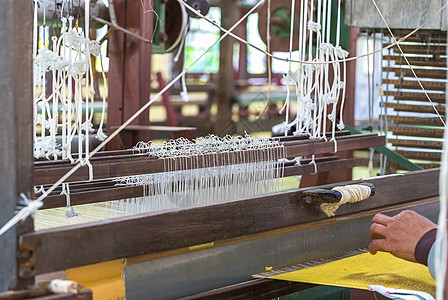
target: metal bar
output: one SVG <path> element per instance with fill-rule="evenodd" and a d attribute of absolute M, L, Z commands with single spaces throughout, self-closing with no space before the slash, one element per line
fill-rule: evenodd
<path fill-rule="evenodd" d="M 32 166 L 32 81 L 32 6 L 29 0 L 5 0 L 0 2 L 0 63 L 0 97 L 2 105 L 0 112 L 0 168 L 1 172 L 0 191 L 0 226 L 6 223 L 15 213 L 16 206 L 21 193 L 31 198 Z M 28 280 L 22 280 L 19 276 L 17 269 L 18 265 L 17 258 L 17 235 L 34 230 L 32 219 L 28 218 L 27 220 L 0 237 L 0 292 L 9 289 L 16 289 L 23 288 L 34 282 L 31 275 Z"/>
<path fill-rule="evenodd" d="M 283 281 L 282 280 L 264 279 L 256 279 L 244 282 L 202 293 L 192 296 L 181 298 L 178 300 L 223 299 L 242 299 L 246 300 L 251 299 L 272 299 L 310 288 L 316 287 L 316 285 L 304 283 Z"/>
<path fill-rule="evenodd" d="M 221 240 L 245 236 L 319 220 L 327 219 L 326 215 L 318 209 L 313 209 L 301 201 L 301 192 L 308 189 L 299 189 L 275 194 L 219 204 L 169 210 L 76 225 L 25 234 L 20 237 L 20 250 L 31 254 L 30 259 L 21 263 L 21 273 L 29 276 L 116 259 L 183 248 Z M 438 196 L 438 183 L 439 169 L 433 169 L 371 179 L 366 181 L 376 186 L 375 196 L 358 203 L 341 207 L 336 214 L 340 216 L 352 213 L 430 197 Z M 112 247 L 109 245 L 114 241 L 121 241 Z M 330 188 L 339 184 L 324 186 Z"/>

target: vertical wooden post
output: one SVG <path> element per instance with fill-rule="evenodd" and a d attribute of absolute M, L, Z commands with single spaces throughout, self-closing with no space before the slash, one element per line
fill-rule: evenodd
<path fill-rule="evenodd" d="M 109 50 L 110 61 L 109 82 L 108 112 L 107 123 L 108 133 L 113 132 L 112 128 L 119 126 L 132 116 L 138 109 L 149 101 L 150 93 L 150 82 L 151 62 L 152 44 L 145 43 L 135 38 L 116 31 L 110 39 Z M 152 3 L 130 0 L 116 0 L 114 1 L 118 24 L 148 39 L 152 39 L 153 24 L 153 12 L 149 9 L 152 7 Z M 124 145 L 120 145 L 118 140 L 113 141 L 108 148 L 111 149 L 116 149 L 122 146 L 127 148 L 131 147 L 141 140 L 149 140 L 149 131 L 140 131 L 135 134 L 131 132 L 121 134 Z M 146 110 L 131 124 L 136 125 L 149 125 L 149 110 Z"/>
<path fill-rule="evenodd" d="M 216 134 L 223 135 L 231 132 L 230 128 L 232 113 L 232 105 L 231 100 L 234 95 L 234 82 L 235 72 L 233 66 L 233 49 L 234 39 L 229 37 L 228 37 L 220 42 L 220 52 L 218 78 L 217 95 L 217 117 L 214 130 Z M 236 21 L 238 6 L 236 0 L 222 0 L 220 5 L 221 11 L 221 24 L 224 28 L 228 29 L 234 25 Z"/>
<path fill-rule="evenodd" d="M 247 80 L 248 78 L 248 73 L 247 69 L 248 65 L 247 63 L 248 55 L 248 47 L 245 43 L 241 42 L 239 42 L 239 66 L 237 74 L 237 79 L 243 80 Z M 247 19 L 245 19 L 241 24 L 238 29 L 238 35 L 244 38 L 245 39 L 247 39 Z M 242 10 L 239 15 L 240 18 L 244 16 L 247 12 L 246 10 Z"/>
<path fill-rule="evenodd" d="M 33 100 L 32 85 L 32 25 L 33 21 L 32 2 L 28 0 L 1 0 L 0 5 L 0 101 L 2 105 L 0 113 L 0 226 L 4 225 L 15 213 L 16 206 L 21 193 L 31 198 L 33 161 L 32 120 L 32 104 Z M 19 235 L 33 230 L 33 220 L 29 218 L 0 237 L 0 292 L 10 289 L 16 289 L 25 287 L 32 282 L 20 280 L 18 273 L 17 241 Z"/>

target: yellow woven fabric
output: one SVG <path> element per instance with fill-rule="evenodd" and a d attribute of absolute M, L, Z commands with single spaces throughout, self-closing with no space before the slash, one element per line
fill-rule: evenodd
<path fill-rule="evenodd" d="M 421 264 L 413 263 L 397 258 L 390 254 L 382 252 L 378 252 L 375 256 L 368 253 L 362 254 L 309 268 L 271 277 L 270 278 L 275 279 L 316 284 L 365 289 L 370 285 L 380 285 L 391 288 L 405 289 L 423 291 L 433 295 L 435 294 L 435 281 L 431 276 L 427 268 Z"/>

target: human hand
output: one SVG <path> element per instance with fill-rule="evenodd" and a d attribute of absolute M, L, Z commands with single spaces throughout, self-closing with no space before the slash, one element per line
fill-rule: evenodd
<path fill-rule="evenodd" d="M 370 238 L 369 250 L 371 254 L 375 254 L 379 251 L 389 252 L 395 256 L 409 261 L 416 262 L 414 254 L 415 248 L 418 242 L 425 233 L 437 227 L 433 222 L 411 210 L 406 210 L 392 217 L 387 216 L 382 214 L 378 214 L 373 217 L 372 223 L 369 234 Z"/>

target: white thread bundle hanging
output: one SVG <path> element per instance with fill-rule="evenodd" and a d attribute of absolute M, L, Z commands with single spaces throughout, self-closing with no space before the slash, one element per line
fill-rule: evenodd
<path fill-rule="evenodd" d="M 97 41 L 89 40 L 89 1 L 85 1 L 85 31 L 74 25 L 74 18 L 61 16 L 62 25 L 60 35 L 51 37 L 51 50 L 46 45 L 44 40 L 44 47 L 38 50 L 38 33 L 37 6 L 38 2 L 46 8 L 46 0 L 35 1 L 34 26 L 33 66 L 34 90 L 34 154 L 35 158 L 60 159 L 69 159 L 73 164 L 75 161 L 72 156 L 72 142 L 77 135 L 78 139 L 78 161 L 88 166 L 91 172 L 91 166 L 88 159 L 89 153 L 89 136 L 93 130 L 92 120 L 94 115 L 94 90 L 93 67 L 91 56 L 100 56 L 100 46 Z M 103 93 L 102 113 L 100 125 L 96 137 L 103 141 L 106 137 L 102 129 L 104 123 L 105 107 L 105 93 Z M 52 91 L 48 94 L 45 80 L 48 72 L 52 72 Z M 41 131 L 38 136 L 36 128 L 41 125 Z M 43 28 L 41 36 L 45 36 Z M 61 142 L 57 142 L 60 136 Z M 104 87 L 108 88 L 105 82 Z"/>
<path fill-rule="evenodd" d="M 185 207 L 198 204 L 217 203 L 249 197 L 279 191 L 282 187 L 282 171 L 284 163 L 284 146 L 279 141 L 270 139 L 258 139 L 248 136 L 228 137 L 220 138 L 213 135 L 197 139 L 193 142 L 182 138 L 166 142 L 162 145 L 141 142 L 133 149 L 164 160 L 164 172 L 153 174 L 134 176 L 129 176 L 116 179 L 118 185 L 133 186 L 142 186 L 144 197 L 108 202 L 108 216 L 119 216 L 179 207 Z"/>
<path fill-rule="evenodd" d="M 288 108 L 286 112 L 286 119 L 283 126 L 286 133 L 295 127 L 294 135 L 308 133 L 311 138 L 328 140 L 326 136 L 327 120 L 331 122 L 332 134 L 331 140 L 335 143 L 335 153 L 337 149 L 335 137 L 336 126 L 340 129 L 345 128 L 342 117 L 345 93 L 346 62 L 334 62 L 339 60 L 343 60 L 348 56 L 348 52 L 342 49 L 340 45 L 340 30 L 341 0 L 338 1 L 336 38 L 336 46 L 330 43 L 330 28 L 332 12 L 332 0 L 317 0 L 317 21 L 312 13 L 308 17 L 308 8 L 314 9 L 315 0 L 301 0 L 300 6 L 301 12 L 299 23 L 299 46 L 298 50 L 300 63 L 298 69 L 293 72 L 290 68 L 285 76 L 288 92 L 284 107 L 289 108 L 289 87 L 293 86 L 296 92 L 297 100 L 297 113 L 295 119 L 289 123 Z M 336 125 L 337 119 L 337 107 L 340 97 L 342 101 L 339 119 L 339 124 Z M 290 40 L 290 46 L 294 37 L 291 33 Z M 330 77 L 331 70 L 334 75 L 333 81 Z M 294 9 L 294 0 L 292 0 L 292 9 Z M 313 45 L 317 46 L 314 53 Z M 292 11 L 291 16 L 296 15 Z"/>

